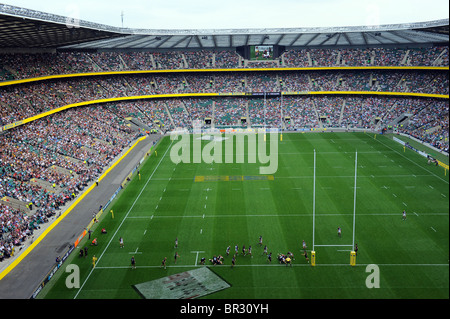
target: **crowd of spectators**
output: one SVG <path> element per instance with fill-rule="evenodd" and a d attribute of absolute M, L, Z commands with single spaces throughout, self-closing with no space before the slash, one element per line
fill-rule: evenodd
<path fill-rule="evenodd" d="M 222 98 L 220 99 L 214 99 L 214 120 L 215 126 L 240 126 L 242 118 L 247 118 L 247 100 L 243 98 Z"/>
<path fill-rule="evenodd" d="M 108 166 L 122 151 L 126 147 L 141 134 L 125 125 L 123 119 L 115 114 L 112 109 L 102 106 L 92 106 L 67 110 L 2 133 L 0 147 L 0 199 L 5 199 L 0 201 L 0 260 L 11 255 L 13 247 L 20 246 L 24 240 L 30 236 L 39 225 L 46 222 L 60 210 L 65 204 L 73 199 L 100 175 L 104 168 Z M 24 207 L 15 207 L 15 203 L 22 203 Z"/>
<path fill-rule="evenodd" d="M 317 116 L 313 102 L 313 98 L 308 96 L 288 96 L 283 98 L 282 115 L 285 120 L 285 124 L 286 129 L 290 130 L 294 130 L 306 128 L 319 128 L 319 120 Z M 287 118 L 290 120 L 286 120 Z"/>
<path fill-rule="evenodd" d="M 379 123 L 394 123 L 400 117 L 408 116 L 408 120 L 396 129 L 448 152 L 448 100 L 404 97 L 341 95 L 287 95 L 265 98 L 248 95 L 207 98 L 181 97 L 128 101 L 73 108 L 0 133 L 0 199 L 10 199 L 11 203 L 0 200 L 0 260 L 6 258 L 42 224 L 46 222 L 90 183 L 96 179 L 105 167 L 132 141 L 142 134 L 141 129 L 133 129 L 126 125 L 125 118 L 135 118 L 148 128 L 158 130 L 164 133 L 177 128 L 192 128 L 192 121 L 210 119 L 215 127 L 232 126 L 266 126 L 292 130 L 330 127 L 374 129 Z M 80 77 L 0 87 L 0 126 L 6 125 L 69 104 L 118 97 L 181 93 L 231 93 L 335 91 L 374 91 L 449 94 L 449 75 L 439 71 L 325 70 L 285 72 L 281 71 L 240 72 L 166 73 Z M 233 51 L 198 51 L 150 52 L 64 52 L 20 55 L 0 54 L 0 81 L 56 74 L 109 71 L 193 69 L 253 67 Z M 405 65 L 424 66 L 448 65 L 448 49 L 441 47 L 422 49 L 399 49 L 381 48 L 359 49 L 311 49 L 289 50 L 283 54 L 279 63 L 257 64 L 258 68 L 271 67 L 389 66 Z M 13 206 L 13 200 L 24 204 L 26 209 Z"/>
<path fill-rule="evenodd" d="M 417 71 L 366 71 L 345 71 L 337 73 L 333 71 L 283 72 L 239 72 L 225 73 L 217 72 L 196 74 L 184 73 L 103 76 L 63 79 L 18 85 L 6 86 L 0 89 L 0 125 L 6 125 L 65 105 L 88 101 L 119 97 L 179 93 L 233 93 L 321 91 L 365 91 L 388 92 L 405 92 L 439 94 L 449 94 L 449 74 L 438 71 L 421 72 Z"/>
<path fill-rule="evenodd" d="M 447 102 L 432 100 L 426 100 L 424 101 L 417 101 L 414 109 L 410 110 L 413 113 L 405 125 L 401 125 L 397 128 L 399 132 L 405 133 L 431 145 L 436 148 L 449 153 L 449 106 Z"/>
<path fill-rule="evenodd" d="M 247 61 L 235 52 L 228 50 L 217 50 L 179 51 L 157 52 L 148 51 L 138 52 L 66 52 L 23 54 L 0 54 L 0 81 L 29 78 L 52 75 L 91 72 L 114 71 L 190 69 L 208 69 L 213 68 L 224 69 L 250 67 L 257 68 L 312 67 L 361 66 L 448 66 L 448 48 L 440 46 L 422 48 L 357 48 L 323 49 L 289 49 L 274 61 L 267 61 L 263 63 Z"/>

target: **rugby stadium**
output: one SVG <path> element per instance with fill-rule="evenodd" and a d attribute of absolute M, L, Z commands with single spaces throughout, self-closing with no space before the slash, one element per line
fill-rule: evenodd
<path fill-rule="evenodd" d="M 374 26 L 261 29 L 158 30 L 119 28 L 0 3 L 0 299 L 193 299 L 206 300 L 365 299 L 449 299 L 449 19 Z"/>

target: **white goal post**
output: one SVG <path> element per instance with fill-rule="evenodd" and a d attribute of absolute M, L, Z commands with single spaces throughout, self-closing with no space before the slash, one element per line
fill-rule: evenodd
<path fill-rule="evenodd" d="M 355 153 L 355 163 L 354 186 L 354 191 L 353 210 L 353 214 L 352 237 L 352 244 L 346 245 L 334 245 L 336 244 L 327 245 L 315 244 L 315 214 L 316 206 L 315 208 L 316 196 L 316 151 L 314 148 L 314 161 L 313 184 L 313 211 L 312 216 L 313 214 L 312 237 L 312 251 L 315 251 L 315 247 L 352 247 L 352 251 L 355 246 L 356 222 L 356 201 L 357 179 L 357 168 L 358 164 L 357 151 Z"/>

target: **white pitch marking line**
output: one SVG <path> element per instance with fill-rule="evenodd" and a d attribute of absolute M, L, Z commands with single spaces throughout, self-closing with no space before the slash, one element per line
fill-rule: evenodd
<path fill-rule="evenodd" d="M 313 214 L 252 214 L 248 215 L 244 214 L 234 214 L 232 215 L 209 215 L 208 218 L 231 218 L 246 217 L 244 218 L 253 217 L 288 217 L 292 218 L 303 217 L 309 217 Z M 164 218 L 162 219 L 171 218 L 202 218 L 202 215 L 182 215 L 176 216 L 172 215 L 168 215 L 164 216 L 162 215 L 160 216 L 156 216 L 153 218 Z M 369 214 L 360 213 L 359 216 L 397 216 L 399 213 L 367 213 Z M 315 214 L 322 216 L 353 216 L 353 214 L 344 214 L 331 213 L 327 214 Z M 448 216 L 448 212 L 444 213 L 429 213 L 425 215 L 432 216 Z M 127 219 L 149 219 L 145 216 L 136 216 L 134 217 L 127 217 Z M 418 214 L 414 212 L 415 216 L 419 216 Z"/>
<path fill-rule="evenodd" d="M 204 251 L 191 251 L 191 253 L 196 253 L 196 257 L 195 266 L 197 266 L 198 258 L 198 254 L 200 253 L 204 253 Z"/>
<path fill-rule="evenodd" d="M 443 264 L 376 264 L 380 266 L 393 267 L 447 267 L 449 266 L 448 262 Z M 264 264 L 251 264 L 237 265 L 234 267 L 286 267 L 277 263 L 270 264 L 266 263 Z M 316 267 L 348 267 L 348 263 L 343 263 L 341 264 L 317 264 Z M 96 266 L 95 270 L 96 269 L 129 269 L 129 266 Z M 199 267 L 196 263 L 195 265 L 168 265 L 167 268 L 186 268 Z M 148 269 L 155 268 L 160 268 L 160 265 L 146 265 L 142 266 L 138 266 L 137 268 L 144 268 Z M 311 264 L 292 264 L 293 267 L 311 267 Z M 356 264 L 356 267 L 365 267 L 370 264 Z M 214 267 L 229 267 L 229 265 L 217 265 Z M 202 267 L 207 267 L 206 265 Z"/>
<path fill-rule="evenodd" d="M 407 205 L 404 201 L 403 204 L 404 206 L 408 206 Z"/>
<path fill-rule="evenodd" d="M 172 142 L 163 155 L 152 173 L 148 179 L 130 208 L 121 222 L 113 235 L 103 251 L 100 255 L 97 260 L 97 263 L 99 263 L 112 241 L 123 224 L 139 199 L 158 168 L 165 157 L 170 148 L 173 144 L 173 140 Z M 95 268 L 92 268 L 88 275 L 74 297 L 74 299 L 76 299 L 90 277 Z"/>
<path fill-rule="evenodd" d="M 437 232 L 433 227 L 429 227 L 435 232 Z"/>
<path fill-rule="evenodd" d="M 414 161 L 405 156 L 392 148 L 385 144 L 379 140 L 375 140 L 379 143 L 390 149 L 394 152 L 411 162 L 417 166 L 421 168 L 442 181 L 448 184 L 450 183 L 444 179 L 433 173 L 429 170 L 420 165 Z"/>
<path fill-rule="evenodd" d="M 135 252 L 129 252 L 129 254 L 142 254 L 142 252 L 138 252 L 138 249 L 140 248 L 136 248 Z"/>
<path fill-rule="evenodd" d="M 397 197 L 397 195 L 395 194 L 392 195 L 395 197 Z"/>

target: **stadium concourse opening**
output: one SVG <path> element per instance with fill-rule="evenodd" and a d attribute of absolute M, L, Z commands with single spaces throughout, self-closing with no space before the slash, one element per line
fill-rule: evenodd
<path fill-rule="evenodd" d="M 253 255 L 237 253 L 232 266 L 232 253 L 211 271 L 224 281 L 211 289 L 218 298 L 342 298 L 448 298 L 448 253 L 448 217 L 448 117 L 449 80 L 448 19 L 416 23 L 338 28 L 306 28 L 239 30 L 139 30 L 107 26 L 86 21 L 69 30 L 61 16 L 0 4 L 0 266 L 0 298 L 138 298 L 149 295 L 169 275 L 207 273 L 197 261 L 200 250 L 206 256 L 223 255 L 227 246 L 253 246 Z M 166 154 L 170 154 L 170 131 L 192 133 L 197 122 L 203 135 L 220 135 L 229 130 L 277 132 L 279 166 L 275 173 L 261 174 L 254 163 L 173 163 Z M 367 292 L 362 271 L 350 273 L 348 251 L 342 264 L 340 244 L 352 249 L 359 246 L 355 271 L 374 262 L 382 266 L 385 290 Z M 83 271 L 78 291 L 66 289 L 63 267 L 71 262 Z M 294 254 L 289 269 L 267 259 L 271 250 L 274 255 L 288 251 Z M 318 247 L 330 244 L 323 254 L 318 251 L 315 274 L 305 259 Z M 97 237 L 98 246 L 88 246 L 88 254 L 78 257 L 78 249 Z M 347 278 L 351 289 L 341 289 L 335 275 Z M 134 274 L 129 276 L 131 252 L 136 255 Z M 159 267 L 165 256 L 180 256 L 167 260 L 167 270 Z M 122 287 L 114 284 L 118 272 L 125 279 Z M 316 150 L 319 170 L 315 172 L 312 160 Z M 177 252 L 172 248 L 175 237 L 181 241 Z M 124 239 L 124 250 L 118 246 L 119 236 Z M 198 140 L 203 145 L 213 142 L 207 138 Z M 320 200 L 313 203 L 313 189 Z M 108 288 L 99 293 L 99 284 Z M 327 289 L 315 286 L 320 281 Z M 395 280 L 402 276 L 404 285 Z M 265 243 L 258 246 L 261 235 Z"/>

